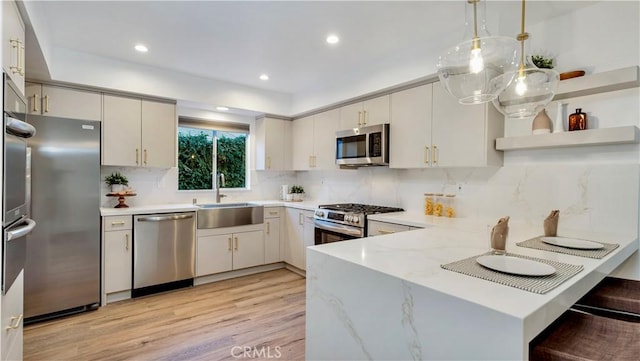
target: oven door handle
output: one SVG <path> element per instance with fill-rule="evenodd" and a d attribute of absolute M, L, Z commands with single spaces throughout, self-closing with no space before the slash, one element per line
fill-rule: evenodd
<path fill-rule="evenodd" d="M 5 122 L 5 131 L 13 135 L 24 138 L 29 138 L 35 135 L 36 129 L 32 125 L 17 119 L 7 116 Z"/>
<path fill-rule="evenodd" d="M 363 237 L 362 230 L 358 229 L 354 229 L 354 227 L 343 226 L 339 225 L 329 222 L 321 220 L 316 219 L 314 223 L 316 228 L 323 229 L 323 230 L 332 231 L 352 236 Z"/>
<path fill-rule="evenodd" d="M 28 234 L 35 228 L 36 224 L 36 222 L 28 218 L 24 220 L 25 225 L 10 231 L 7 231 L 7 241 L 10 241 L 24 236 Z"/>

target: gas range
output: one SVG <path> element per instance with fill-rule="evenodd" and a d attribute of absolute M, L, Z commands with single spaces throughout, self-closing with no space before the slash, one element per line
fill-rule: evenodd
<path fill-rule="evenodd" d="M 364 236 L 364 230 L 366 227 L 366 215 L 385 213 L 398 212 L 405 211 L 401 208 L 351 203 L 339 204 L 321 205 L 316 209 L 314 217 L 316 221 L 316 226 L 318 221 L 330 222 L 352 227 L 356 227 L 361 228 Z"/>

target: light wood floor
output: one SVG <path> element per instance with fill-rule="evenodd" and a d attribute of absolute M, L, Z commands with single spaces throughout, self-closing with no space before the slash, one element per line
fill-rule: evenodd
<path fill-rule="evenodd" d="M 305 278 L 283 269 L 264 273 L 111 304 L 94 311 L 47 322 L 26 326 L 24 332 L 24 360 L 220 360 L 267 359 L 270 355 L 272 360 L 280 353 L 280 360 L 304 360 Z M 233 346 L 252 348 L 260 351 L 249 357 L 233 358 L 232 353 L 242 356 L 242 349 Z"/>

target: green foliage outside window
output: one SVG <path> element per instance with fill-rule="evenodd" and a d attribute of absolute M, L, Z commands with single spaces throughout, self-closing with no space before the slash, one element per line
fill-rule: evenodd
<path fill-rule="evenodd" d="M 213 141 L 207 134 L 201 133 L 196 135 L 179 133 L 178 138 L 179 147 L 178 162 L 178 175 L 179 190 L 187 190 L 212 189 L 212 175 L 213 158 L 212 151 Z"/>
<path fill-rule="evenodd" d="M 178 190 L 200 190 L 213 189 L 213 162 L 217 161 L 217 172 L 225 175 L 225 188 L 246 188 L 246 135 L 238 133 L 231 133 L 239 136 L 226 137 L 224 133 L 219 132 L 217 142 L 217 160 L 213 160 L 213 131 L 202 131 L 198 132 L 194 129 L 184 128 L 184 132 L 178 132 Z"/>
<path fill-rule="evenodd" d="M 217 140 L 217 171 L 224 174 L 226 183 L 225 188 L 245 188 L 246 164 L 246 136 L 241 136 L 233 138 L 222 137 Z"/>

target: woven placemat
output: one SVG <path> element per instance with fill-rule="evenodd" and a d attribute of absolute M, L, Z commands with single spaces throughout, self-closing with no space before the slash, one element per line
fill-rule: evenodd
<path fill-rule="evenodd" d="M 507 253 L 508 256 L 516 257 L 544 263 L 552 266 L 557 270 L 554 274 L 546 276 L 526 276 L 516 275 L 495 271 L 479 264 L 476 260 L 478 257 L 492 254 L 490 252 L 440 266 L 444 269 L 513 287 L 534 293 L 543 294 L 548 292 L 583 270 L 583 265 L 575 265 L 515 254 Z"/>
<path fill-rule="evenodd" d="M 528 240 L 516 243 L 517 246 L 565 254 L 596 259 L 601 259 L 614 250 L 619 247 L 619 244 L 615 244 L 598 242 L 604 246 L 604 248 L 593 250 L 574 249 L 547 244 L 541 240 L 542 235 Z"/>

